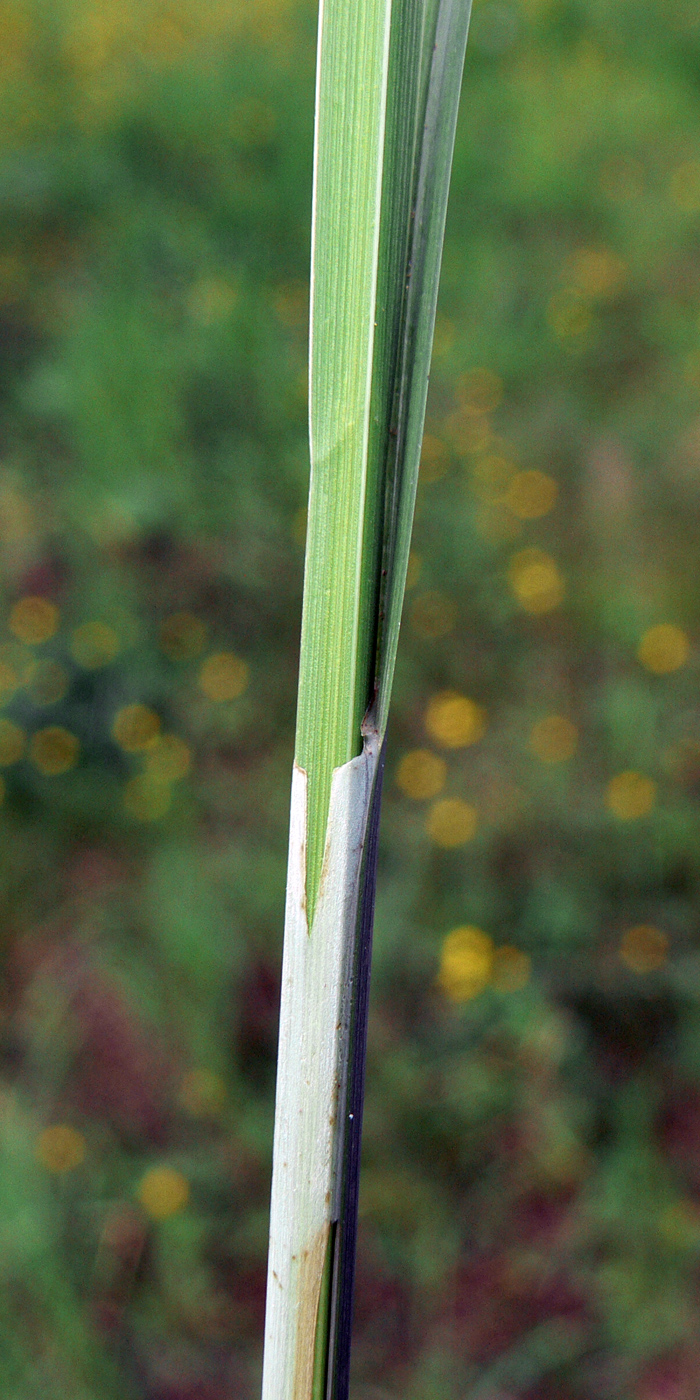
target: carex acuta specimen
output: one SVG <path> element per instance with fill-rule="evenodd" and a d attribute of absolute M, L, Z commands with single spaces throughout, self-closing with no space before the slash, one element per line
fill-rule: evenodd
<path fill-rule="evenodd" d="M 347 1400 L 368 989 L 383 749 L 404 591 L 419 465 L 449 180 L 471 0 L 320 0 L 312 236 L 310 356 L 310 487 L 282 983 L 263 1387 L 263 1400 Z"/>

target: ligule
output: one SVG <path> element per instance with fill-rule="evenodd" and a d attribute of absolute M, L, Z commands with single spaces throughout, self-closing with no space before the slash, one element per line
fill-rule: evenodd
<path fill-rule="evenodd" d="M 310 398 L 311 472 L 280 1030 L 263 1400 L 347 1400 L 349 1326 L 359 1161 L 366 1012 L 382 749 L 396 652 L 417 481 L 445 215 L 470 0 L 320 0 L 311 279 Z"/>

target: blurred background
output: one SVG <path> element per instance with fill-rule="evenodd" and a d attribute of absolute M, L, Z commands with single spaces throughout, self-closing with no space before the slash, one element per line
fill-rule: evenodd
<path fill-rule="evenodd" d="M 466 62 L 415 534 L 389 747 L 377 916 L 356 1309 L 353 1400 L 695 1400 L 700 1392 L 700 569 L 700 19 L 690 0 L 477 0 Z M 0 1027 L 0 1387 L 9 1400 L 251 1400 L 260 1380 L 280 955 L 307 483 L 306 356 L 315 10 L 311 0 L 2 0 L 0 95 L 0 891 L 3 969 Z"/>

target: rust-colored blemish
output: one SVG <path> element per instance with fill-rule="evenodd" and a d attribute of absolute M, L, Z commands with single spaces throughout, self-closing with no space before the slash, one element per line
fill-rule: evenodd
<path fill-rule="evenodd" d="M 309 933 L 307 907 L 307 861 L 306 857 L 307 845 L 306 835 L 307 813 L 305 799 L 304 808 L 304 835 L 300 841 L 299 852 L 300 868 L 301 910 L 307 921 L 307 933 Z M 294 771 L 300 774 L 306 784 L 306 771 L 294 760 Z M 303 790 L 306 794 L 306 786 Z"/>
<path fill-rule="evenodd" d="M 330 1226 L 327 1221 L 318 1232 L 311 1245 L 303 1253 L 299 1271 L 298 1306 L 298 1323 L 297 1327 L 292 1400 L 311 1400 L 313 1388 L 317 1325 L 318 1314 Z"/>
<path fill-rule="evenodd" d="M 327 837 L 325 842 L 323 859 L 319 879 L 316 899 L 319 904 L 330 873 L 331 845 L 329 837 Z"/>

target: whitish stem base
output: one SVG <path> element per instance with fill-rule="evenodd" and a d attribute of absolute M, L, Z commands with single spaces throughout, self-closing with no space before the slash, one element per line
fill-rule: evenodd
<path fill-rule="evenodd" d="M 307 781 L 305 772 L 295 765 L 292 786 L 289 857 L 282 983 L 262 1400 L 312 1400 L 318 1314 L 327 1248 L 333 1223 L 338 1220 L 350 1028 L 352 980 L 361 873 L 372 793 L 379 761 L 379 740 L 373 735 L 366 738 L 363 753 L 333 772 L 323 866 L 312 927 L 308 928 L 306 898 Z"/>

